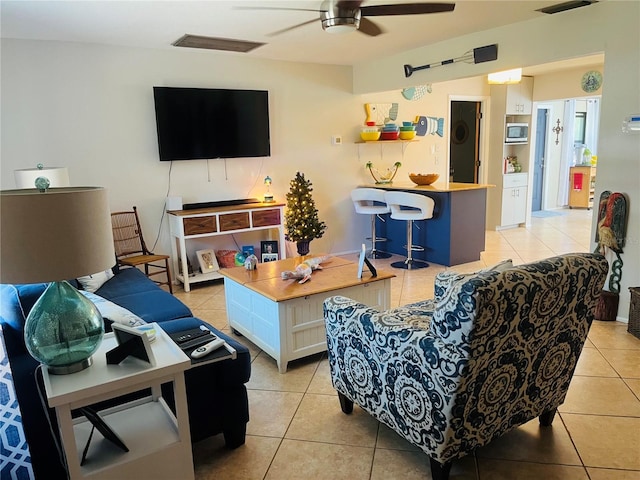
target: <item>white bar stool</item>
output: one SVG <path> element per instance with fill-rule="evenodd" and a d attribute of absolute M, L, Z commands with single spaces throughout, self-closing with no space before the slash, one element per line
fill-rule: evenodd
<path fill-rule="evenodd" d="M 376 217 L 380 218 L 384 223 L 385 219 L 379 215 L 389 214 L 390 210 L 385 201 L 385 191 L 380 189 L 370 188 L 358 188 L 351 191 L 351 197 L 357 214 L 366 214 L 371 216 L 371 228 L 372 234 L 371 238 L 372 246 L 370 258 L 389 258 L 391 255 L 387 253 L 381 252 L 376 249 L 376 243 L 387 241 L 387 239 L 382 237 L 377 237 L 376 232 Z"/>
<path fill-rule="evenodd" d="M 387 191 L 385 194 L 385 200 L 391 211 L 391 219 L 402 220 L 407 221 L 407 258 L 405 261 L 393 262 L 391 266 L 397 268 L 412 269 L 428 267 L 428 263 L 418 260 L 412 258 L 412 251 L 423 251 L 424 247 L 413 244 L 412 238 L 413 224 L 414 220 L 424 220 L 432 218 L 435 204 L 433 199 L 424 195 L 405 192 Z"/>

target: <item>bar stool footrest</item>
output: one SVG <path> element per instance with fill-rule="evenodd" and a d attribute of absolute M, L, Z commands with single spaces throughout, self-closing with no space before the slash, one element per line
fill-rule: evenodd
<path fill-rule="evenodd" d="M 408 259 L 404 261 L 392 262 L 391 267 L 411 270 L 424 268 L 429 267 L 428 263 L 418 260 L 412 259 Z"/>

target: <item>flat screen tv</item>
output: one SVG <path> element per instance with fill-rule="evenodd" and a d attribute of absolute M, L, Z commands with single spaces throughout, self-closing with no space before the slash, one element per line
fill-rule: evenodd
<path fill-rule="evenodd" d="M 268 92 L 255 90 L 212 89 L 164 87 L 154 87 L 154 96 L 160 161 L 270 156 Z"/>

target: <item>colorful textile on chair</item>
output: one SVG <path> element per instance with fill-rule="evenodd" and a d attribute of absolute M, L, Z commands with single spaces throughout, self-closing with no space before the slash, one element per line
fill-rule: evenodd
<path fill-rule="evenodd" d="M 452 275 L 440 281 L 437 301 L 428 300 L 381 312 L 341 296 L 328 298 L 324 304 L 331 378 L 335 389 L 441 464 L 463 456 L 513 428 L 557 408 L 563 401 L 593 318 L 594 308 L 606 275 L 607 263 L 603 256 L 592 254 L 571 254 L 516 267 L 484 271 L 469 275 Z"/>

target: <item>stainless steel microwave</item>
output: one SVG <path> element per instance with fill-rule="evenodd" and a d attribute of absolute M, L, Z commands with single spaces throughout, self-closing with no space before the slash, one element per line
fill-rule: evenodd
<path fill-rule="evenodd" d="M 505 143 L 526 143 L 528 140 L 529 124 L 525 123 L 506 123 L 505 132 Z"/>

